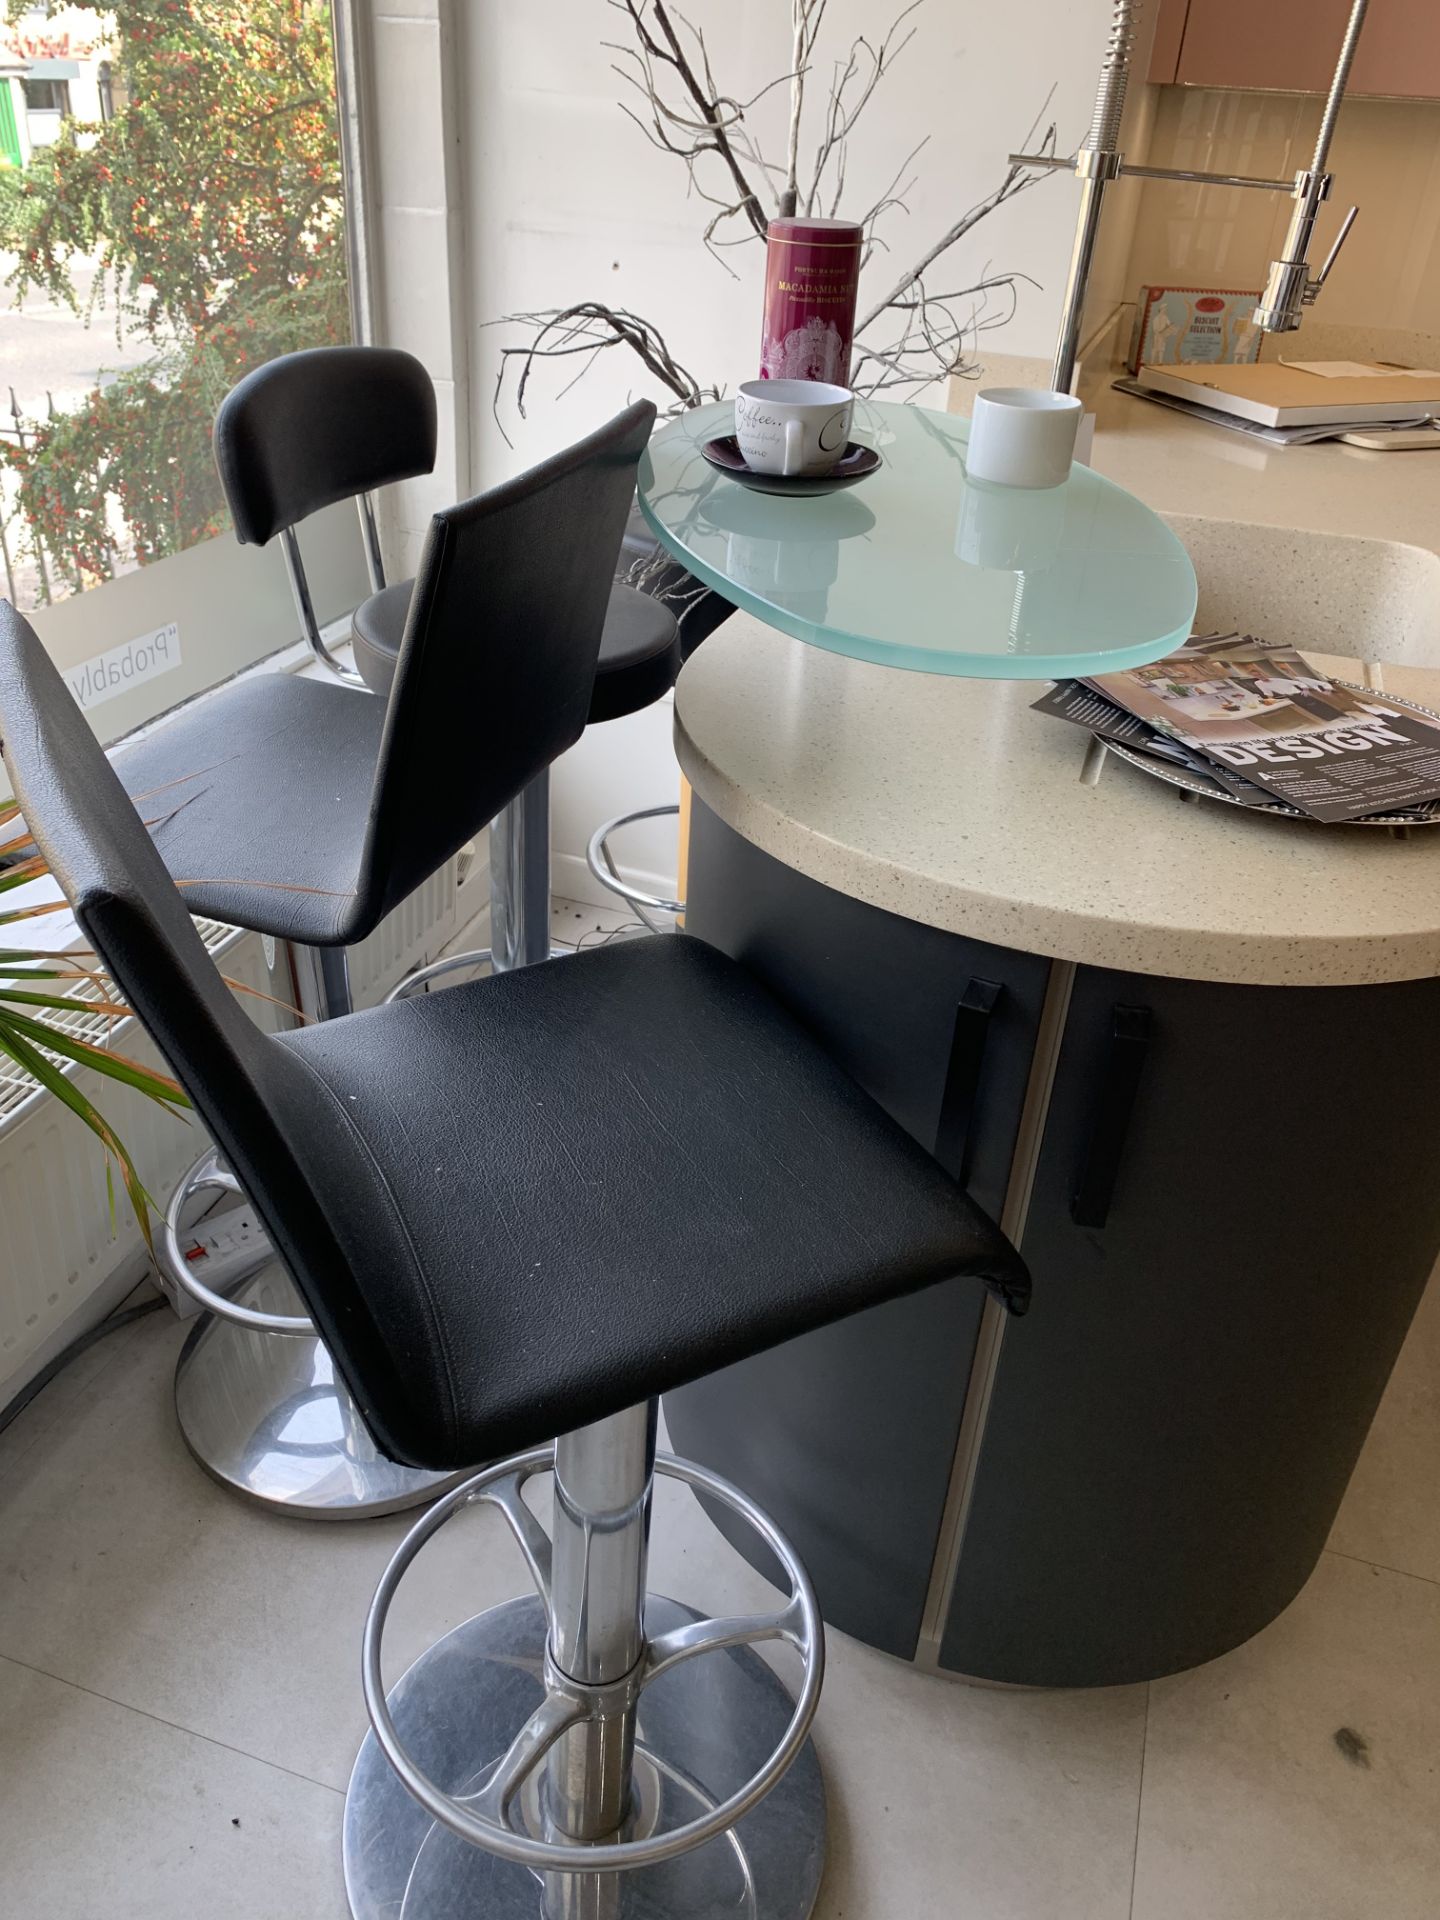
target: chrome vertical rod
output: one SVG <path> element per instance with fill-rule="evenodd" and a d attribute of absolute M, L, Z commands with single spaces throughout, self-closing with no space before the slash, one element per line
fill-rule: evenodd
<path fill-rule="evenodd" d="M 1255 313 L 1258 325 L 1270 332 L 1294 331 L 1300 327 L 1305 307 L 1312 303 L 1333 262 L 1338 243 L 1318 280 L 1312 279 L 1308 262 L 1318 210 L 1330 194 L 1331 178 L 1325 165 L 1369 0 L 1354 0 L 1323 113 L 1311 165 L 1297 173 L 1293 193 L 1294 207 L 1279 257 L 1271 263 L 1267 283 Z M 1340 238 L 1349 232 L 1348 218 Z"/>
<path fill-rule="evenodd" d="M 549 769 L 538 773 L 491 823 L 489 831 L 490 877 L 490 942 L 492 971 L 497 973 L 548 959 L 550 950 Z"/>
<path fill-rule="evenodd" d="M 309 1017 L 322 1022 L 354 1011 L 349 976 L 347 950 L 342 947 L 322 948 L 291 942 L 289 948 L 298 983 L 300 1011 Z"/>
<path fill-rule="evenodd" d="M 1072 388 L 1079 348 L 1085 298 L 1091 272 L 1107 182 L 1105 174 L 1086 174 L 1081 181 L 1081 201 L 1063 305 L 1060 329 L 1052 372 L 1052 389 L 1068 394 Z"/>
<path fill-rule="evenodd" d="M 280 533 L 279 540 L 302 636 L 309 644 L 317 657 L 328 659 L 321 636 L 294 528 L 285 528 Z"/>
<path fill-rule="evenodd" d="M 295 532 L 293 527 L 282 529 L 278 536 L 303 637 L 307 642 L 316 661 L 335 677 L 348 685 L 364 688 L 364 682 L 358 672 L 341 664 L 330 652 L 322 638 Z"/>
<path fill-rule="evenodd" d="M 1114 153 L 1118 147 L 1130 66 L 1140 10 L 1140 0 L 1113 0 L 1113 17 L 1100 72 L 1090 128 L 1081 147 L 1096 152 Z"/>
<path fill-rule="evenodd" d="M 562 1437 L 557 1444 L 552 1584 L 551 1654 L 561 1671 L 584 1686 L 600 1686 L 629 1674 L 644 1649 L 643 1613 L 651 1483 L 656 1442 L 657 1402 L 650 1401 Z"/>
<path fill-rule="evenodd" d="M 1076 158 L 1075 168 L 1081 182 L 1081 198 L 1052 376 L 1052 389 L 1067 394 L 1072 389 L 1088 288 L 1106 189 L 1121 169 L 1119 138 L 1139 9 L 1138 0 L 1113 0 L 1113 17 L 1099 77 L 1090 128 Z"/>
<path fill-rule="evenodd" d="M 378 530 L 371 498 L 368 493 L 362 492 L 356 498 L 368 575 L 372 592 L 378 594 L 385 586 L 386 582 Z"/>
<path fill-rule="evenodd" d="M 649 1524 L 659 1402 L 652 1400 L 560 1438 L 555 1459 L 549 1656 L 559 1670 L 581 1686 L 603 1689 L 625 1679 L 642 1659 Z M 582 1844 L 616 1834 L 629 1812 L 636 1711 L 626 1688 L 615 1688 L 614 1706 L 574 1726 L 555 1743 L 546 1761 L 546 1819 L 553 1832 Z M 546 1920 L 578 1920 L 603 1890 L 574 1884 L 575 1875 L 547 1876 Z"/>
<path fill-rule="evenodd" d="M 1323 112 L 1311 165 L 1311 172 L 1320 173 L 1325 170 L 1336 122 L 1349 77 L 1358 41 L 1366 16 L 1369 0 L 1353 0 L 1352 10 Z"/>
<path fill-rule="evenodd" d="M 549 1873 L 545 1876 L 543 1906 L 536 1920 L 620 1920 L 626 1876 L 621 1874 L 574 1873 L 570 1874 Z"/>
<path fill-rule="evenodd" d="M 322 1005 L 321 1018 L 327 1020 L 343 1016 L 354 1010 L 349 974 L 347 950 L 341 946 L 313 949 L 317 956 Z"/>

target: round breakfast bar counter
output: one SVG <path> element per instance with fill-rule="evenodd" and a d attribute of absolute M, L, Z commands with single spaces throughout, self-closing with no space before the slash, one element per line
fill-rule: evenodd
<path fill-rule="evenodd" d="M 1031 1315 L 1007 1328 L 966 1289 L 939 1286 L 669 1395 L 666 1412 L 676 1448 L 754 1489 L 802 1551 L 832 1625 L 932 1670 L 1016 1684 L 1093 1685 L 1144 1680 L 1210 1659 L 1266 1625 L 1295 1595 L 1314 1567 L 1440 1242 L 1440 830 L 1321 829 L 1194 803 L 1112 759 L 1098 769 L 1079 731 L 1029 710 L 1034 687 L 891 670 L 809 646 L 737 613 L 684 668 L 676 693 L 676 751 L 695 792 L 686 927 L 746 962 L 809 1022 L 853 1075 L 954 1172 L 1020 1245 L 1035 1278 Z"/>

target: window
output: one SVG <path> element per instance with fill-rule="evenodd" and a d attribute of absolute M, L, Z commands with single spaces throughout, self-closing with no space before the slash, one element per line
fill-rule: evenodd
<path fill-rule="evenodd" d="M 350 320 L 330 0 L 115 0 L 112 6 L 0 19 L 0 102 L 0 250 L 16 265 L 0 292 L 0 333 L 11 337 L 0 394 L 0 589 L 30 618 L 88 702 L 106 701 L 94 723 L 108 739 L 293 639 L 297 632 L 280 554 L 236 547 L 210 449 L 211 423 L 221 397 L 248 369 L 294 349 L 348 340 Z M 302 534 L 318 614 L 325 620 L 353 605 L 366 588 L 353 508 Z M 120 648 L 121 667 L 82 674 Z M 7 309 L 38 324 L 6 326 Z"/>
<path fill-rule="evenodd" d="M 30 112 L 43 112 L 66 116 L 70 114 L 70 97 L 68 80 L 24 78 L 23 84 L 26 107 Z"/>

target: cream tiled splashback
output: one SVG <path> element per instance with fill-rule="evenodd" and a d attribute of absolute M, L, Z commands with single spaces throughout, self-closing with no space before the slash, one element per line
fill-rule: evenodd
<path fill-rule="evenodd" d="M 1304 336 L 1307 346 L 1328 356 L 1345 354 L 1344 331 L 1386 329 L 1428 336 L 1440 335 L 1440 104 L 1351 99 L 1343 107 L 1331 152 L 1335 199 L 1320 218 L 1313 267 L 1323 258 L 1346 206 L 1357 203 L 1362 211 Z M 1128 296 L 1143 283 L 1193 284 L 1242 288 L 1262 285 L 1270 259 L 1279 253 L 1291 205 L 1288 198 L 1258 191 L 1147 182 L 1141 195 L 1130 261 Z M 1282 178 L 1309 164 L 1322 104 L 1314 97 L 1168 87 L 1161 89 L 1147 159 L 1150 164 Z M 1270 354 L 1295 352 L 1295 335 L 1266 343 Z"/>

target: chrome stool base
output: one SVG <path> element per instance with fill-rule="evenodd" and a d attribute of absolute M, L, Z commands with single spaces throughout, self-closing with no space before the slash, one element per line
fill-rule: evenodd
<path fill-rule="evenodd" d="M 175 1407 L 182 1435 L 199 1465 L 219 1483 L 263 1506 L 311 1520 L 366 1518 L 406 1509 L 433 1499 L 466 1476 L 418 1471 L 392 1462 L 378 1452 L 348 1391 L 337 1378 L 331 1356 L 319 1338 L 259 1332 L 206 1314 L 197 1322 L 182 1349 L 175 1377 Z M 304 1310 L 283 1267 L 272 1259 L 234 1291 L 236 1301 L 269 1313 L 300 1314 Z"/>
<path fill-rule="evenodd" d="M 807 1920 L 817 1896 L 825 1850 L 825 1794 L 813 1743 L 808 1740 L 777 1786 L 728 1832 L 671 1861 L 622 1872 L 569 1874 L 557 1907 L 580 1920 Z M 634 1773 L 635 1814 L 624 1836 L 637 1838 L 689 1822 L 742 1787 L 780 1743 L 796 1709 L 793 1697 L 767 1664 L 749 1648 L 735 1647 L 676 1664 L 645 1690 L 639 1706 Z M 410 1796 L 371 1732 L 365 1739 L 348 1788 L 344 1829 L 345 1882 L 353 1920 L 540 1920 L 544 1875 L 472 1845 L 438 1822 Z M 398 1731 L 415 1760 L 436 1784 L 462 1799 L 478 1788 L 542 1698 L 547 1616 L 542 1601 L 528 1595 L 470 1619 L 420 1657 L 386 1697 Z M 692 1609 L 652 1595 L 646 1605 L 646 1627 L 653 1636 L 702 1618 Z M 540 1828 L 538 1770 L 521 1809 L 533 1831 Z"/>

